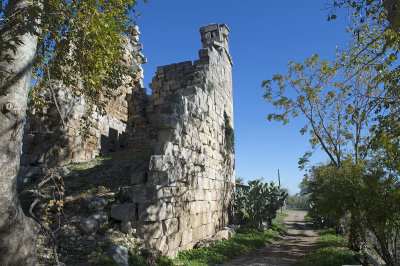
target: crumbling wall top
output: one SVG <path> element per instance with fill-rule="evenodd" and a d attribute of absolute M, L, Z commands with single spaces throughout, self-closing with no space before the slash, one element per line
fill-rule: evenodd
<path fill-rule="evenodd" d="M 201 39 L 203 48 L 207 48 L 213 45 L 223 46 L 226 50 L 229 50 L 229 46 L 228 39 L 230 31 L 228 27 L 224 24 L 221 24 L 213 23 L 208 25 L 207 25 L 200 28 Z"/>

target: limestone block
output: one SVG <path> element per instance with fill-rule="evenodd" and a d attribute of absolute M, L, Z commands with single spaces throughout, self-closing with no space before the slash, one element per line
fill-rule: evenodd
<path fill-rule="evenodd" d="M 129 253 L 128 249 L 122 246 L 113 245 L 107 250 L 107 254 L 117 265 L 124 266 L 129 266 Z"/>
<path fill-rule="evenodd" d="M 185 247 L 187 245 L 192 242 L 193 232 L 193 230 L 191 229 L 187 229 L 182 232 L 182 235 L 181 246 Z"/>
<path fill-rule="evenodd" d="M 206 226 L 201 225 L 201 226 L 194 228 L 193 227 L 192 240 L 193 241 L 197 242 L 198 240 L 203 239 L 206 235 Z"/>
<path fill-rule="evenodd" d="M 214 236 L 215 237 L 219 237 L 224 240 L 228 239 L 235 234 L 237 233 L 231 228 L 229 228 L 227 227 L 222 230 L 218 231 Z"/>
<path fill-rule="evenodd" d="M 121 231 L 128 234 L 132 234 L 136 233 L 136 228 L 135 230 L 136 224 L 136 222 L 128 221 L 122 221 L 121 224 Z"/>
<path fill-rule="evenodd" d="M 164 163 L 165 165 L 164 156 L 162 155 L 153 155 L 152 157 L 151 155 L 149 167 L 150 171 L 163 171 L 164 169 Z"/>
<path fill-rule="evenodd" d="M 211 236 L 215 234 L 217 226 L 216 225 L 216 224 L 212 222 L 213 223 L 208 223 L 206 226 L 206 232 L 207 236 Z"/>
<path fill-rule="evenodd" d="M 169 176 L 167 172 L 163 171 L 152 171 L 148 173 L 148 183 L 151 185 L 169 185 Z"/>
<path fill-rule="evenodd" d="M 190 216 L 188 215 L 183 215 L 185 216 L 181 216 L 178 218 L 179 224 L 179 230 L 182 231 L 186 229 L 190 229 Z"/>
<path fill-rule="evenodd" d="M 193 249 L 194 245 L 195 247 L 196 242 L 191 242 L 189 243 L 183 247 L 186 251 L 187 250 Z"/>
<path fill-rule="evenodd" d="M 163 142 L 169 142 L 176 143 L 180 143 L 182 137 L 181 135 L 181 131 L 178 129 L 167 129 L 165 130 L 159 130 L 157 133 L 158 137 L 158 141 Z"/>
<path fill-rule="evenodd" d="M 135 171 L 131 173 L 131 183 L 132 185 L 136 185 L 144 183 L 146 180 L 146 172 L 142 170 L 143 171 Z"/>
<path fill-rule="evenodd" d="M 138 225 L 137 230 L 137 234 L 142 238 L 146 240 L 151 239 L 156 239 L 161 237 L 163 232 L 162 225 L 162 223 L 160 222 L 139 222 Z"/>
<path fill-rule="evenodd" d="M 171 218 L 175 217 L 175 209 L 173 204 L 171 203 L 166 203 L 166 210 L 165 219 L 173 219 Z"/>
<path fill-rule="evenodd" d="M 167 238 L 166 236 L 162 236 L 159 238 L 154 238 L 144 239 L 145 241 L 146 246 L 149 248 L 154 248 L 158 250 L 164 255 L 168 252 L 169 247 L 168 246 Z"/>
<path fill-rule="evenodd" d="M 190 223 L 193 228 L 199 227 L 199 226 L 203 225 L 203 214 L 201 213 L 196 214 L 190 215 Z"/>
<path fill-rule="evenodd" d="M 165 220 L 166 214 L 166 204 L 164 203 L 154 203 L 156 204 L 141 203 L 139 206 L 138 210 L 139 218 L 140 221 L 152 221 L 152 222 Z"/>
<path fill-rule="evenodd" d="M 108 215 L 106 212 L 102 211 L 94 214 L 82 220 L 80 224 L 79 223 L 79 228 L 85 233 L 89 235 L 95 234 L 101 227 L 102 225 L 108 221 Z"/>
<path fill-rule="evenodd" d="M 163 221 L 163 227 L 164 235 L 170 235 L 175 233 L 178 232 L 179 226 L 179 222 L 177 218 L 171 218 L 173 219 L 168 219 Z"/>
<path fill-rule="evenodd" d="M 135 187 L 131 187 L 125 191 L 122 192 L 122 196 L 123 198 L 127 198 L 133 203 L 137 203 L 148 202 L 149 200 L 147 193 L 148 195 L 148 188 L 147 190 L 145 186 L 133 186 Z"/>
<path fill-rule="evenodd" d="M 212 220 L 212 216 L 210 211 L 206 212 L 205 211 L 202 215 L 202 224 L 207 224 L 211 222 Z"/>
<path fill-rule="evenodd" d="M 180 248 L 176 248 L 171 250 L 171 246 L 169 244 L 169 248 L 168 251 L 165 255 L 170 258 L 174 258 L 178 255 L 179 249 Z"/>
<path fill-rule="evenodd" d="M 111 212 L 110 210 L 111 218 L 112 218 L 119 221 L 132 221 L 137 219 L 136 214 L 136 204 L 134 203 L 125 203 L 123 204 L 113 204 L 111 207 Z"/>
<path fill-rule="evenodd" d="M 153 126 L 160 129 L 165 129 L 182 128 L 183 121 L 177 117 L 173 115 L 165 114 L 153 114 L 149 116 L 149 120 L 152 126 Z"/>

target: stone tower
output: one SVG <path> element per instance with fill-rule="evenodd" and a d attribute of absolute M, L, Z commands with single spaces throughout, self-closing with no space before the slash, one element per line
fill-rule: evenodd
<path fill-rule="evenodd" d="M 149 96 L 146 117 L 149 123 L 146 129 L 157 133 L 153 142 L 153 155 L 150 156 L 148 166 L 132 174 L 131 186 L 124 191 L 127 199 L 125 203 L 112 206 L 116 210 L 122 208 L 137 210 L 137 216 L 134 221 L 120 221 L 136 226 L 140 236 L 147 241 L 147 245 L 159 249 L 162 253 L 172 257 L 176 255 L 179 250 L 192 248 L 198 241 L 213 236 L 217 231 L 228 223 L 231 212 L 235 180 L 234 165 L 233 131 L 232 62 L 228 47 L 229 28 L 225 25 L 211 24 L 200 28 L 203 47 L 199 52 L 199 59 L 193 62 L 188 61 L 159 67 L 150 85 L 153 93 Z"/>

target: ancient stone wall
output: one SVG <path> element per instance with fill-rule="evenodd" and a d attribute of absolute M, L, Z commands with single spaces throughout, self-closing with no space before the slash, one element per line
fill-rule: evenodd
<path fill-rule="evenodd" d="M 147 246 L 159 249 L 163 254 L 173 257 L 179 250 L 192 248 L 199 240 L 211 237 L 220 229 L 227 224 L 231 213 L 235 178 L 233 139 L 232 62 L 229 52 L 228 40 L 229 30 L 226 25 L 210 24 L 200 29 L 202 48 L 199 52 L 199 59 L 193 62 L 185 62 L 158 67 L 151 84 L 152 94 L 148 96 L 142 85 L 142 75 L 141 64 L 144 60 L 140 53 L 141 46 L 137 44 L 138 30 L 130 39 L 126 61 L 134 71 L 128 76 L 121 90 L 122 94 L 117 100 L 109 105 L 107 116 L 93 115 L 88 137 L 82 138 L 80 126 L 80 117 L 85 111 L 85 102 L 80 98 L 71 96 L 61 89 L 57 90 L 57 98 L 63 114 L 67 119 L 67 128 L 62 130 L 60 116 L 53 105 L 39 113 L 29 116 L 25 130 L 22 166 L 32 166 L 52 160 L 52 165 L 61 165 L 73 162 L 85 161 L 101 153 L 115 150 L 122 146 L 132 148 L 132 152 L 144 152 L 150 156 L 140 160 L 132 161 L 130 185 L 120 189 L 118 204 L 111 205 L 111 218 L 121 222 L 121 229 L 128 232 L 135 228 Z"/>
<path fill-rule="evenodd" d="M 186 62 L 159 67 L 150 85 L 153 94 L 148 97 L 147 113 L 148 123 L 147 128 L 156 133 L 156 139 L 153 143 L 153 154 L 150 158 L 148 165 L 132 172 L 132 186 L 122 190 L 122 203 L 113 205 L 111 215 L 123 222 L 123 227 L 130 226 L 137 227 L 137 232 L 145 241 L 148 246 L 156 248 L 169 256 L 175 256 L 179 250 L 192 248 L 199 240 L 213 236 L 219 229 L 227 224 L 231 212 L 234 183 L 233 118 L 231 59 L 228 48 L 229 29 L 225 25 L 211 24 L 200 29 L 203 47 L 199 52 L 200 59 L 194 62 Z M 123 217 L 117 215 L 122 212 L 129 212 L 133 214 Z"/>
<path fill-rule="evenodd" d="M 35 112 L 29 112 L 24 130 L 23 147 L 23 152 L 21 160 L 21 177 L 29 179 L 29 176 L 39 172 L 39 167 L 45 164 L 49 167 L 64 165 L 73 162 L 83 162 L 102 154 L 117 150 L 129 144 L 128 119 L 129 112 L 135 112 L 128 109 L 135 108 L 130 95 L 142 89 L 143 72 L 141 65 L 146 62 L 146 58 L 140 53 L 142 45 L 138 44 L 139 31 L 136 26 L 127 40 L 125 47 L 124 62 L 129 70 L 129 75 L 125 76 L 122 86 L 116 90 L 119 95 L 115 100 L 111 100 L 106 107 L 107 115 L 100 115 L 95 111 L 91 116 L 87 116 L 88 108 L 83 98 L 74 95 L 60 84 L 54 88 L 54 93 L 61 112 L 58 112 L 51 90 L 43 92 L 46 107 Z M 66 125 L 63 125 L 61 115 L 64 119 Z M 85 124 L 84 117 L 90 122 Z"/>

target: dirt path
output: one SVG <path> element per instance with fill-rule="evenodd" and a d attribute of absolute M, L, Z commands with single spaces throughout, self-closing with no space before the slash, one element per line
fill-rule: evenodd
<path fill-rule="evenodd" d="M 283 219 L 288 230 L 287 234 L 281 239 L 277 240 L 273 243 L 263 248 L 250 252 L 224 264 L 224 266 L 237 265 L 280 265 L 290 265 L 302 258 L 314 245 L 317 237 L 314 231 L 307 229 L 304 218 L 307 213 L 304 211 L 287 211 L 288 216 Z"/>

